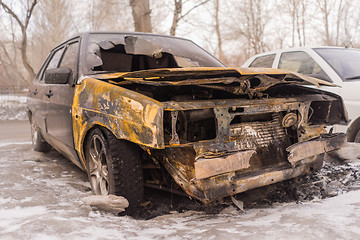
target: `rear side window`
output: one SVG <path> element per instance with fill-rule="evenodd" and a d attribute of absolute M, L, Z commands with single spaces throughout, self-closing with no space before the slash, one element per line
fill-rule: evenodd
<path fill-rule="evenodd" d="M 267 68 L 271 68 L 273 64 L 273 62 L 275 58 L 275 54 L 271 54 L 271 55 L 262 56 L 257 58 L 251 63 L 249 67 L 256 67 Z"/>

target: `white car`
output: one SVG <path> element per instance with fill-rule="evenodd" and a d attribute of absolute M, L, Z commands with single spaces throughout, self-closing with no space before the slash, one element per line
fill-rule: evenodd
<path fill-rule="evenodd" d="M 333 83 L 339 87 L 322 86 L 323 89 L 337 94 L 343 98 L 348 114 L 350 121 L 347 127 L 339 125 L 335 125 L 335 131 L 340 132 L 347 131 L 348 137 L 348 141 L 355 142 L 360 142 L 360 49 L 333 47 L 301 47 L 297 48 L 286 49 L 258 54 L 250 58 L 241 67 L 270 68 L 285 69 L 321 79 Z"/>

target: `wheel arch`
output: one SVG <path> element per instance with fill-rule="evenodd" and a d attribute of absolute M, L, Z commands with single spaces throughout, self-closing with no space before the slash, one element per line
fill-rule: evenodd
<path fill-rule="evenodd" d="M 97 128 L 102 132 L 105 138 L 105 139 L 109 140 L 109 134 L 111 134 L 116 138 L 119 140 L 123 140 L 133 144 L 134 145 L 138 146 L 139 150 L 140 149 L 142 148 L 136 143 L 123 138 L 118 138 L 116 133 L 106 126 L 99 123 L 95 123 L 88 127 L 83 135 L 84 136 L 81 141 L 81 142 L 80 152 L 81 160 L 86 171 L 86 163 L 85 150 L 87 139 L 89 138 L 91 131 L 92 131 Z"/>

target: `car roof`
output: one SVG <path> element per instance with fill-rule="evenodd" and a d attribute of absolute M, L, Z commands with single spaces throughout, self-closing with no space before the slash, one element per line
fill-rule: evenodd
<path fill-rule="evenodd" d="M 249 58 L 254 58 L 256 57 L 268 55 L 275 54 L 279 52 L 292 51 L 300 51 L 316 49 L 322 48 L 323 49 L 330 49 L 328 48 L 335 49 L 353 49 L 360 50 L 356 48 L 350 48 L 335 46 L 300 46 L 302 47 L 286 48 L 270 51 L 264 52 L 254 55 L 251 57 Z"/>
<path fill-rule="evenodd" d="M 77 38 L 82 37 L 87 37 L 91 34 L 120 34 L 139 35 L 146 35 L 151 36 L 164 37 L 178 39 L 189 41 L 196 44 L 196 43 L 189 39 L 180 37 L 167 35 L 161 34 L 147 33 L 141 32 L 137 32 L 123 31 L 125 32 L 117 31 L 85 31 L 76 34 L 66 39 L 60 43 L 55 46 L 51 51 L 53 51 L 57 49 L 57 48 L 65 43 Z"/>

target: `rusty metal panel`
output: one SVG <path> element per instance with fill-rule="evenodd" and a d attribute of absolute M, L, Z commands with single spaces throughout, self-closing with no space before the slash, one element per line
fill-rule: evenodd
<path fill-rule="evenodd" d="M 224 157 L 214 158 L 206 159 L 208 158 L 202 158 L 198 159 L 195 163 L 195 179 L 201 179 L 220 174 L 240 170 L 245 169 L 251 166 L 249 162 L 251 157 L 256 151 L 252 150 L 242 151 L 234 153 Z"/>
<path fill-rule="evenodd" d="M 321 137 L 315 140 L 299 143 L 290 146 L 286 149 L 289 153 L 288 157 L 288 161 L 294 166 L 301 160 L 306 158 L 334 150 L 339 148 L 344 144 L 346 143 L 346 135 L 344 134 L 338 134 L 338 135 L 330 137 Z"/>
<path fill-rule="evenodd" d="M 307 159 L 306 163 L 290 168 L 270 168 L 265 171 L 260 172 L 246 175 L 246 177 L 232 173 L 225 174 L 210 178 L 202 179 L 193 182 L 196 188 L 200 189 L 206 194 L 202 195 L 196 195 L 197 198 L 206 203 L 228 196 L 247 191 L 248 190 L 272 184 L 286 180 L 292 178 L 299 176 L 307 172 L 311 167 L 318 159 L 317 157 Z M 198 192 L 194 192 L 194 194 L 198 194 Z"/>
<path fill-rule="evenodd" d="M 204 77 L 209 76 L 214 76 L 215 74 L 222 75 L 232 75 L 236 77 L 243 76 L 253 76 L 261 74 L 264 75 L 284 75 L 283 80 L 290 79 L 295 79 L 301 82 L 308 82 L 317 86 L 320 84 L 331 86 L 335 86 L 335 85 L 326 81 L 310 77 L 305 75 L 284 70 L 274 69 L 259 68 L 255 69 L 247 68 L 229 68 L 203 67 L 199 68 L 195 67 L 193 68 L 170 68 L 156 69 L 149 71 L 139 71 L 135 72 L 103 74 L 98 76 L 99 79 L 113 79 L 120 78 L 127 79 L 130 81 L 138 81 L 142 79 L 149 78 L 153 79 L 160 78 L 169 78 L 181 76 L 188 79 L 195 76 L 200 76 Z"/>
<path fill-rule="evenodd" d="M 118 139 L 125 139 L 141 145 L 157 148 L 164 148 L 162 122 L 163 108 L 161 103 L 155 100 L 138 93 L 114 85 L 109 83 L 90 78 L 83 80 L 81 84 L 75 87 L 75 95 L 72 109 L 74 140 L 76 149 L 80 152 L 82 151 L 81 147 L 87 131 L 96 124 L 109 129 Z"/>

